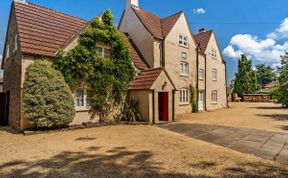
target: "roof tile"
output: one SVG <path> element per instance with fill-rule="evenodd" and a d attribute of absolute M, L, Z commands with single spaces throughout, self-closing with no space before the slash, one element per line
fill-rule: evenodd
<path fill-rule="evenodd" d="M 162 18 L 148 11 L 142 9 L 138 7 L 132 6 L 132 8 L 142 23 L 146 28 L 154 37 L 162 40 L 163 39 L 167 36 L 183 12 L 182 11 L 168 17 L 161 19 Z"/>
<path fill-rule="evenodd" d="M 30 3 L 20 3 L 14 1 L 13 7 L 16 13 L 16 18 L 19 35 L 21 51 L 24 53 L 53 57 L 58 50 L 62 47 L 76 34 L 80 32 L 83 28 L 89 24 L 89 22 L 85 20 L 78 18 L 43 7 Z"/>
<path fill-rule="evenodd" d="M 161 72 L 165 70 L 162 68 L 155 68 L 153 69 L 143 70 L 137 77 L 129 89 L 130 90 L 147 90 L 151 89 L 151 88 L 161 73 Z"/>
<path fill-rule="evenodd" d="M 212 34 L 214 32 L 211 30 L 209 31 L 201 32 L 195 35 L 194 34 L 195 39 L 200 46 L 200 51 L 204 54 L 206 50 Z"/>

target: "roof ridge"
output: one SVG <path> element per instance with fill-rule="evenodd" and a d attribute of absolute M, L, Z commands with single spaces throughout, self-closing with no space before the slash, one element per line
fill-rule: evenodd
<path fill-rule="evenodd" d="M 175 13 L 166 17 L 160 19 L 162 20 L 167 19 L 167 18 L 175 16 L 175 15 L 184 13 L 184 11 L 179 11 Z"/>
<path fill-rule="evenodd" d="M 159 70 L 160 69 L 164 70 L 164 67 L 159 67 L 155 68 L 152 68 L 143 70 L 142 72 L 143 72 L 146 71 L 144 72 L 148 71 Z"/>
<path fill-rule="evenodd" d="M 49 8 L 39 5 L 32 3 L 28 1 L 26 1 L 26 4 L 23 4 L 25 5 L 32 5 L 36 7 L 42 8 L 53 12 L 57 14 L 66 15 L 71 17 L 74 18 L 84 21 L 88 22 L 90 22 L 85 19 L 71 15 L 72 14 L 65 13 L 55 10 L 51 8 Z M 12 2 L 14 3 L 21 4 L 22 6 L 23 3 L 15 1 Z"/>

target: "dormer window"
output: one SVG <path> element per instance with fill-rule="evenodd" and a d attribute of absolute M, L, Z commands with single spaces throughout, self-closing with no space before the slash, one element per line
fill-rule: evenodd
<path fill-rule="evenodd" d="M 183 35 L 179 35 L 179 45 L 181 45 L 187 47 L 188 45 L 188 37 Z"/>
<path fill-rule="evenodd" d="M 211 51 L 211 55 L 213 58 L 217 58 L 217 51 L 214 47 Z"/>

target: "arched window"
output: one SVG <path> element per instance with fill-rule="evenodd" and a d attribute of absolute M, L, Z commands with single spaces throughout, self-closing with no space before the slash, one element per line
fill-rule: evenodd
<path fill-rule="evenodd" d="M 183 76 L 188 76 L 189 74 L 189 64 L 185 62 L 181 62 L 180 65 L 180 75 Z"/>
<path fill-rule="evenodd" d="M 211 99 L 212 103 L 217 103 L 218 101 L 218 93 L 215 89 L 214 91 L 212 91 L 211 95 Z"/>
<path fill-rule="evenodd" d="M 205 74 L 204 73 L 204 69 L 200 69 L 199 72 L 199 80 L 204 80 Z"/>

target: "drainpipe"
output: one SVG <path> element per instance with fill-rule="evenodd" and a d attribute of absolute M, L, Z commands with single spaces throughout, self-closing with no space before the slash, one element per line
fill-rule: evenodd
<path fill-rule="evenodd" d="M 165 43 L 164 39 L 161 43 L 162 50 L 161 51 L 161 59 L 162 57 L 161 61 L 162 59 L 162 65 L 161 63 L 162 67 L 165 67 L 166 63 L 165 58 Z"/>
<path fill-rule="evenodd" d="M 153 90 L 152 93 L 152 110 L 153 116 L 152 119 L 153 117 L 152 123 L 155 124 L 155 90 Z"/>
<path fill-rule="evenodd" d="M 174 123 L 175 119 L 175 91 L 173 88 L 172 93 L 172 120 Z"/>
<path fill-rule="evenodd" d="M 225 81 L 226 87 L 225 85 L 226 91 L 226 99 L 227 107 L 230 108 L 228 101 L 228 93 L 227 86 L 228 88 L 227 79 L 227 73 L 226 62 L 224 63 L 225 67 Z M 233 96 L 232 95 L 232 97 L 233 97 Z"/>
<path fill-rule="evenodd" d="M 205 64 L 205 89 L 204 96 L 205 100 L 204 98 L 205 104 L 205 111 L 209 111 L 207 109 L 207 59 L 206 54 L 204 54 Z"/>
<path fill-rule="evenodd" d="M 196 50 L 196 56 L 197 54 L 196 59 L 196 72 L 197 70 L 196 75 L 196 98 L 197 106 L 198 108 L 199 96 L 199 53 L 200 45 L 198 42 Z"/>

